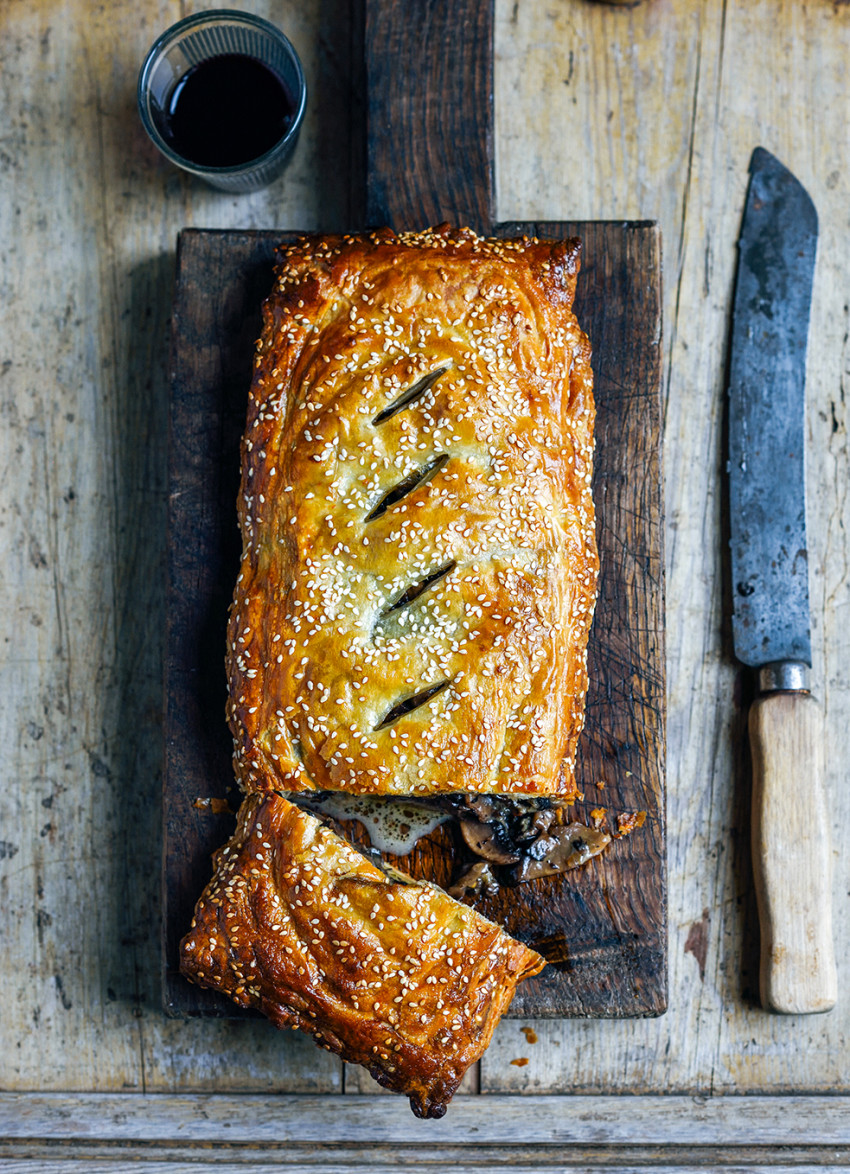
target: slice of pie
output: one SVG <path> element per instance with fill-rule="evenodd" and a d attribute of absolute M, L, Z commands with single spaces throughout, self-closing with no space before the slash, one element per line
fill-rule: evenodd
<path fill-rule="evenodd" d="M 520 979 L 541 971 L 545 960 L 487 919 L 434 886 L 376 866 L 315 817 L 276 794 L 250 796 L 242 805 L 234 837 L 214 856 L 215 875 L 197 904 L 191 929 L 181 944 L 181 971 L 194 982 L 227 993 L 238 1005 L 260 1009 L 274 1024 L 311 1033 L 316 1042 L 350 1062 L 364 1065 L 383 1086 L 406 1094 L 417 1117 L 441 1117 L 470 1064 L 481 1056 Z"/>

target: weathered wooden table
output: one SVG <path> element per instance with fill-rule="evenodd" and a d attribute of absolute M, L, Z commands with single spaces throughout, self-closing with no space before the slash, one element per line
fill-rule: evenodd
<path fill-rule="evenodd" d="M 309 1043 L 258 1022 L 169 1021 L 160 1013 L 159 860 L 167 339 L 176 232 L 184 226 L 343 229 L 350 221 L 359 92 L 350 5 L 343 0 L 241 0 L 241 6 L 276 20 L 290 34 L 306 65 L 312 97 L 299 149 L 287 176 L 263 193 L 237 199 L 214 193 L 169 169 L 146 140 L 134 114 L 136 68 L 155 33 L 199 4 L 6 0 L 0 9 L 0 400 L 3 668 L 0 899 L 2 934 L 0 1165 L 115 1170 L 146 1162 L 174 1172 L 200 1161 L 331 1170 L 421 1168 L 585 1169 L 590 1164 L 668 1169 L 784 1165 L 822 1170 L 850 1165 L 850 923 L 843 832 L 850 810 L 845 768 L 850 725 L 847 418 L 850 150 L 846 64 L 850 56 L 850 6 L 837 0 L 647 0 L 631 9 L 573 0 L 496 0 L 496 204 L 499 219 L 658 219 L 665 243 L 664 371 L 667 567 L 670 1010 L 659 1020 L 505 1022 L 466 1091 L 442 1123 L 416 1123 L 405 1106 Z M 830 804 L 836 830 L 835 913 L 841 1001 L 821 1018 L 778 1018 L 756 1006 L 757 925 L 747 846 L 749 771 L 742 726 L 750 684 L 732 661 L 722 540 L 723 372 L 737 233 L 751 148 L 759 143 L 777 154 L 807 185 L 820 211 L 821 239 L 809 357 L 809 523 L 816 679 L 827 714 Z"/>

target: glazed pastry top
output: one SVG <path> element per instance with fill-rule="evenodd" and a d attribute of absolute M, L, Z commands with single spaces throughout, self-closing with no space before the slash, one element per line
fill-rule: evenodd
<path fill-rule="evenodd" d="M 418 233 L 307 239 L 281 250 L 274 291 L 265 305 L 249 406 L 239 507 L 243 553 L 228 637 L 229 714 L 238 776 L 246 791 L 326 789 L 368 793 L 498 792 L 575 795 L 573 767 L 587 687 L 586 648 L 598 572 L 591 487 L 594 409 L 589 345 L 571 311 L 578 265 L 579 243 L 484 239 L 445 228 Z"/>

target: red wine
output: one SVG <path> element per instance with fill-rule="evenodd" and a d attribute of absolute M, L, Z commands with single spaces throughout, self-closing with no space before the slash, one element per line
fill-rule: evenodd
<path fill-rule="evenodd" d="M 156 120 L 161 135 L 170 148 L 185 159 L 202 166 L 223 167 L 240 165 L 257 158 L 273 147 L 289 130 L 295 114 L 294 103 L 283 80 L 264 63 L 248 55 L 226 54 L 207 59 L 191 67 L 180 79 L 169 95 L 164 110 L 159 111 Z"/>

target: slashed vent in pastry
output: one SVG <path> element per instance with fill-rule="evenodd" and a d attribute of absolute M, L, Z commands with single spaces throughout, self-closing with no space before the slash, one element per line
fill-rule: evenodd
<path fill-rule="evenodd" d="M 470 1064 L 482 1055 L 518 981 L 541 970 L 545 960 L 486 919 L 436 887 L 382 871 L 314 817 L 277 795 L 251 796 L 242 805 L 235 835 L 215 856 L 215 875 L 197 905 L 191 930 L 181 944 L 181 970 L 194 981 L 225 992 L 240 1005 L 259 1008 L 275 1025 L 310 1032 L 318 1043 L 349 1061 L 364 1065 L 381 1084 L 409 1095 L 413 1110 L 419 1117 L 440 1117 Z"/>
<path fill-rule="evenodd" d="M 249 404 L 239 511 L 244 550 L 228 635 L 229 712 L 238 778 L 246 790 L 335 790 L 380 794 L 488 792 L 575 797 L 573 767 L 587 683 L 585 650 L 595 595 L 597 563 L 591 493 L 593 406 L 589 346 L 571 311 L 578 265 L 579 243 L 480 239 L 468 230 L 441 229 L 396 235 L 388 230 L 361 237 L 312 238 L 282 249 L 274 290 L 265 307 Z"/>

